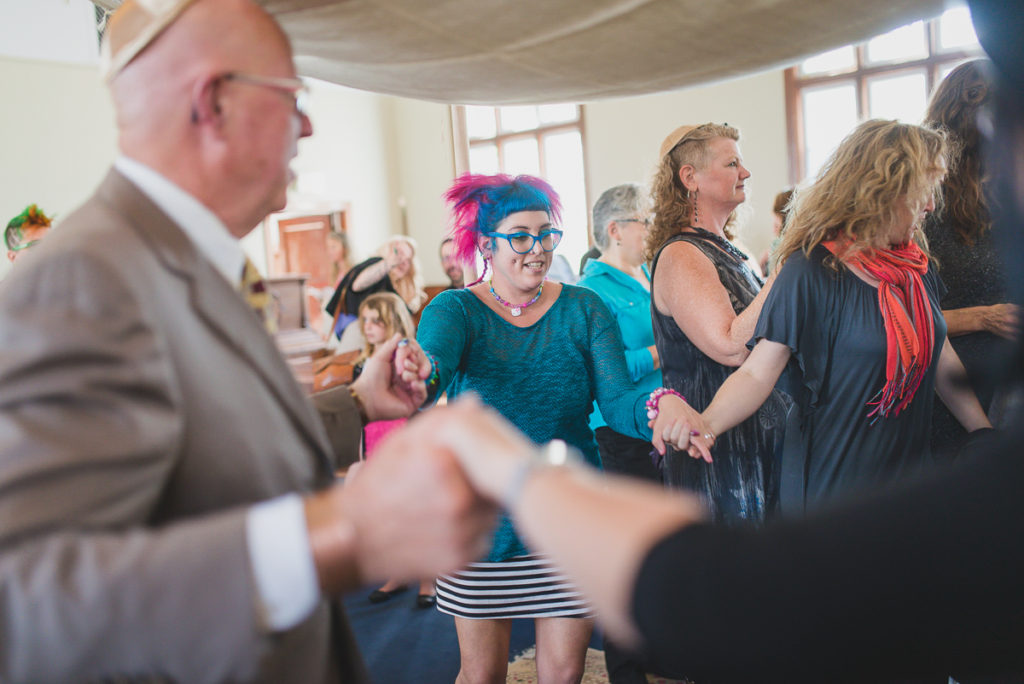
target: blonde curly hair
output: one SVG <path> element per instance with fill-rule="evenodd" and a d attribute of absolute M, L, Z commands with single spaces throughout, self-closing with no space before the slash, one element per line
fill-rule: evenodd
<path fill-rule="evenodd" d="M 648 233 L 645 245 L 645 257 L 650 261 L 664 242 L 690 224 L 694 206 L 688 190 L 684 187 L 679 177 L 679 169 L 688 164 L 699 170 L 705 169 L 710 161 L 710 142 L 718 137 L 739 141 L 739 130 L 726 124 L 707 123 L 688 130 L 663 154 L 651 184 L 651 193 L 654 215 L 652 227 Z M 725 236 L 731 240 L 734 236 L 730 228 L 735 218 L 735 211 L 726 222 Z M 663 145 L 671 142 L 671 135 Z"/>
<path fill-rule="evenodd" d="M 889 234 L 901 211 L 909 206 L 915 214 L 920 210 L 913 204 L 927 202 L 929 195 L 939 201 L 941 182 L 952 153 L 945 133 L 926 127 L 889 120 L 870 120 L 861 124 L 839 144 L 810 187 L 797 191 L 779 249 L 779 267 L 798 249 L 807 254 L 823 242 L 845 237 L 849 242 L 847 249 L 852 253 L 889 247 Z M 920 225 L 914 229 L 913 240 L 927 253 L 927 243 Z"/>

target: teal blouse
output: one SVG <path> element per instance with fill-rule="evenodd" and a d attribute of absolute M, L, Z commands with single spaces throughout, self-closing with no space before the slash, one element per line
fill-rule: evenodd
<path fill-rule="evenodd" d="M 660 369 L 654 369 L 654 361 L 648 347 L 655 345 L 650 307 L 652 295 L 637 280 L 618 269 L 597 260 L 590 260 L 585 266 L 583 278 L 576 284 L 594 290 L 607 305 L 616 320 L 624 342 L 626 361 L 631 379 L 641 388 L 649 393 L 662 385 L 662 375 Z M 589 427 L 593 430 L 607 425 L 595 401 Z M 645 264 L 642 269 L 649 282 L 651 276 Z"/>
<path fill-rule="evenodd" d="M 578 449 L 589 463 L 599 468 L 599 454 L 587 419 L 595 398 L 612 429 L 637 438 L 650 439 L 645 403 L 649 392 L 634 385 L 629 378 L 618 324 L 602 300 L 588 289 L 563 284 L 561 294 L 540 320 L 525 329 L 513 325 L 491 310 L 467 289 L 440 292 L 424 310 L 416 337 L 425 351 L 433 356 L 439 376 L 438 391 L 447 391 L 449 399 L 470 391 L 509 420 L 538 445 L 557 438 Z M 528 553 L 507 516 L 501 517 L 487 561 L 497 561 Z"/>

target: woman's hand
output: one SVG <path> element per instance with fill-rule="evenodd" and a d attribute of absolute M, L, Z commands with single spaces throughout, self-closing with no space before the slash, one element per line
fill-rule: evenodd
<path fill-rule="evenodd" d="M 701 415 L 680 398 L 671 394 L 663 394 L 658 401 L 658 414 L 649 424 L 653 432 L 652 443 L 659 454 L 664 454 L 668 443 L 680 451 L 687 451 L 692 458 L 703 458 L 709 464 L 712 460 L 710 449 L 714 442 L 714 438 Z"/>
<path fill-rule="evenodd" d="M 412 262 L 411 254 L 407 253 L 404 249 L 400 249 L 394 245 L 383 257 L 386 268 L 388 274 L 396 270 L 401 271 L 400 276 L 404 276 Z"/>
<path fill-rule="evenodd" d="M 388 271 L 395 269 L 403 260 L 399 251 L 395 246 L 384 255 L 383 259 Z"/>
<path fill-rule="evenodd" d="M 1017 305 L 1009 303 L 1002 303 L 993 305 L 982 307 L 981 318 L 983 329 L 1004 338 L 1015 339 L 1020 335 L 1020 311 Z"/>
<path fill-rule="evenodd" d="M 430 377 L 433 370 L 433 364 L 419 345 L 413 338 L 399 340 L 393 359 L 394 373 L 397 381 L 403 383 L 407 393 L 415 399 L 421 396 L 420 406 L 426 401 L 428 393 L 426 383 Z"/>
<path fill-rule="evenodd" d="M 1020 332 L 1020 309 L 1017 305 L 1008 303 L 1001 303 L 993 305 L 967 307 L 955 309 L 944 309 L 942 312 L 947 324 L 947 336 L 952 337 L 978 332 L 988 332 L 1007 339 L 1016 339 Z"/>

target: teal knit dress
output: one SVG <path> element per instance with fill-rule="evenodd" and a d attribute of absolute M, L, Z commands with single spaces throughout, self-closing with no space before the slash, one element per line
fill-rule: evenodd
<path fill-rule="evenodd" d="M 622 340 L 616 321 L 601 299 L 590 290 L 563 284 L 560 295 L 540 320 L 525 329 L 514 325 L 490 309 L 469 290 L 442 291 L 424 310 L 416 336 L 423 349 L 434 358 L 439 377 L 438 392 L 446 391 L 450 400 L 465 392 L 474 392 L 483 402 L 498 411 L 537 444 L 560 438 L 580 451 L 587 463 L 600 468 L 598 450 L 588 421 L 595 399 L 607 423 L 619 433 L 650 440 L 645 403 L 649 392 L 634 386 L 629 380 Z M 438 609 L 461 617 L 484 618 L 579 616 L 589 614 L 589 609 L 575 591 L 544 559 L 531 556 L 507 516 L 501 516 L 490 552 L 483 563 L 473 564 L 464 572 L 438 581 Z M 549 580 L 538 584 L 538 576 Z"/>

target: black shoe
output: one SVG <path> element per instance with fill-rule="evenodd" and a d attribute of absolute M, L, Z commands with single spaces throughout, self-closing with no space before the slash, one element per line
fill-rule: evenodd
<path fill-rule="evenodd" d="M 417 596 L 416 605 L 418 609 L 428 609 L 436 605 L 436 595 L 420 594 Z"/>
<path fill-rule="evenodd" d="M 408 589 L 408 585 L 403 585 L 395 589 L 387 591 L 376 589 L 369 594 L 368 599 L 370 603 L 379 603 L 387 601 Z"/>

